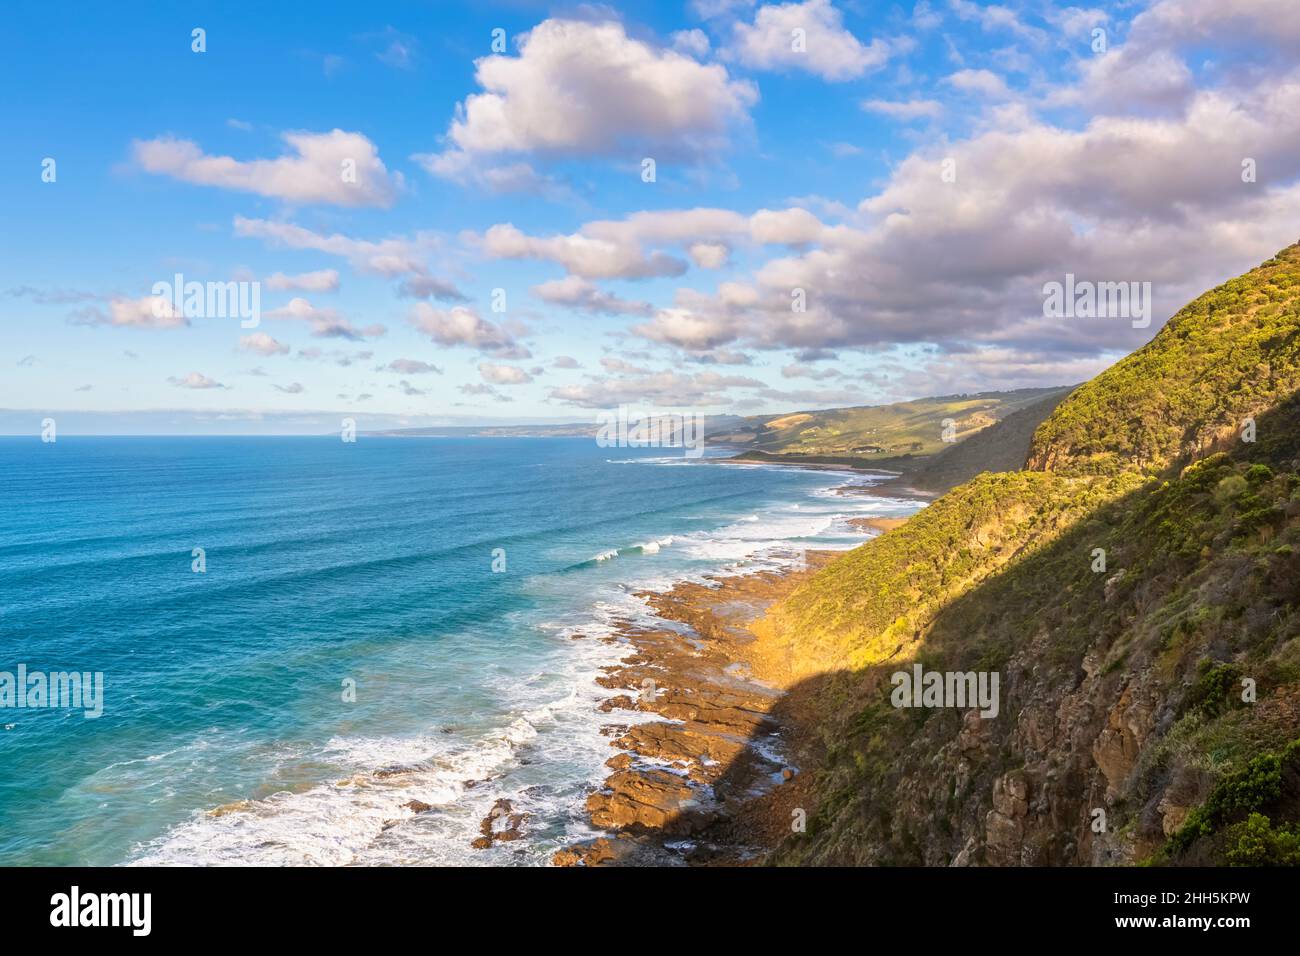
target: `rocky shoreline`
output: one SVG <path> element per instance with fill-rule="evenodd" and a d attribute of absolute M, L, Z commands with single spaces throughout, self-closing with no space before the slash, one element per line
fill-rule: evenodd
<path fill-rule="evenodd" d="M 782 687 L 761 671 L 761 656 L 749 625 L 837 552 L 807 552 L 805 569 L 711 578 L 706 584 L 680 583 L 668 592 L 641 594 L 664 624 L 652 627 L 625 624 L 618 635 L 601 639 L 626 644 L 630 652 L 620 663 L 605 668 L 597 683 L 615 693 L 599 707 L 613 719 L 601 732 L 611 738 L 610 776 L 585 801 L 592 824 L 608 834 L 567 846 L 553 854 L 555 866 L 652 865 L 744 865 L 757 863 L 791 828 L 806 782 L 800 771 L 808 729 Z M 618 724 L 619 713 L 653 713 L 663 720 Z"/>

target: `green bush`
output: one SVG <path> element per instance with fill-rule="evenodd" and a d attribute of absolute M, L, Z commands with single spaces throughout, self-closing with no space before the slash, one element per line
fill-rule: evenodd
<path fill-rule="evenodd" d="M 1228 828 L 1225 832 L 1224 859 L 1231 866 L 1300 866 L 1300 825 L 1274 827 L 1268 817 L 1257 812 L 1251 814 L 1247 819 Z"/>
<path fill-rule="evenodd" d="M 1295 740 L 1280 753 L 1266 753 L 1256 756 L 1242 769 L 1224 777 L 1201 806 L 1192 811 L 1181 829 L 1170 838 L 1168 848 L 1175 853 L 1184 852 L 1199 838 L 1211 835 L 1229 823 L 1233 818 L 1265 808 L 1277 801 L 1282 795 L 1283 767 L 1300 767 L 1300 740 Z"/>

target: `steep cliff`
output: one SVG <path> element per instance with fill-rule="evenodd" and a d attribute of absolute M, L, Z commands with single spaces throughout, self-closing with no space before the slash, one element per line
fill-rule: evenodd
<path fill-rule="evenodd" d="M 1280 863 L 1300 857 L 1300 615 L 1300 400 L 1300 245 L 1186 305 L 1146 346 L 1069 395 L 1035 431 L 1024 471 L 982 475 L 954 489 L 906 523 L 828 565 L 770 612 L 763 624 L 769 673 L 814 696 L 822 733 L 807 761 L 817 767 L 807 831 L 790 835 L 772 858 L 781 863 L 930 864 Z M 982 717 L 973 707 L 896 707 L 891 676 L 920 663 L 925 671 L 998 674 L 998 715 Z"/>

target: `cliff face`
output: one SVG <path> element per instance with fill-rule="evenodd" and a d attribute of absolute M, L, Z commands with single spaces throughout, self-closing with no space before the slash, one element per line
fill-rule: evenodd
<path fill-rule="evenodd" d="M 958 865 L 1300 862 L 1300 726 L 1300 400 L 1300 245 L 1190 303 L 1145 347 L 1072 393 L 1034 432 L 1025 471 L 976 478 L 954 489 L 908 522 L 828 565 L 773 610 L 763 624 L 771 674 L 815 689 L 822 736 L 807 760 L 818 765 L 807 833 L 791 834 L 774 855 L 775 862 Z M 925 671 L 998 674 L 1001 700 L 997 716 L 983 717 L 968 707 L 895 707 L 891 676 L 920 663 Z"/>

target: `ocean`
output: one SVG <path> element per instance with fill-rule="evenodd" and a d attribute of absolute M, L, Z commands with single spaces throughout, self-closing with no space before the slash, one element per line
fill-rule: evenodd
<path fill-rule="evenodd" d="M 719 464 L 720 448 L 692 460 L 673 449 L 601 448 L 592 439 L 403 439 L 362 437 L 351 445 L 334 438 L 113 438 L 0 438 L 0 671 L 103 673 L 103 713 L 94 719 L 75 707 L 0 708 L 0 864 L 530 865 L 544 863 L 564 840 L 590 834 L 582 803 L 612 752 L 596 706 L 607 694 L 592 678 L 621 651 L 596 639 L 622 620 L 643 620 L 650 614 L 635 592 L 711 575 L 789 565 L 803 548 L 849 548 L 865 539 L 844 520 L 861 514 L 904 515 L 916 509 L 913 501 L 834 493 L 842 484 L 872 482 L 862 474 Z M 529 815 L 526 839 L 472 850 L 479 823 L 502 796 Z M 413 800 L 434 808 L 418 814 L 403 806 Z"/>

